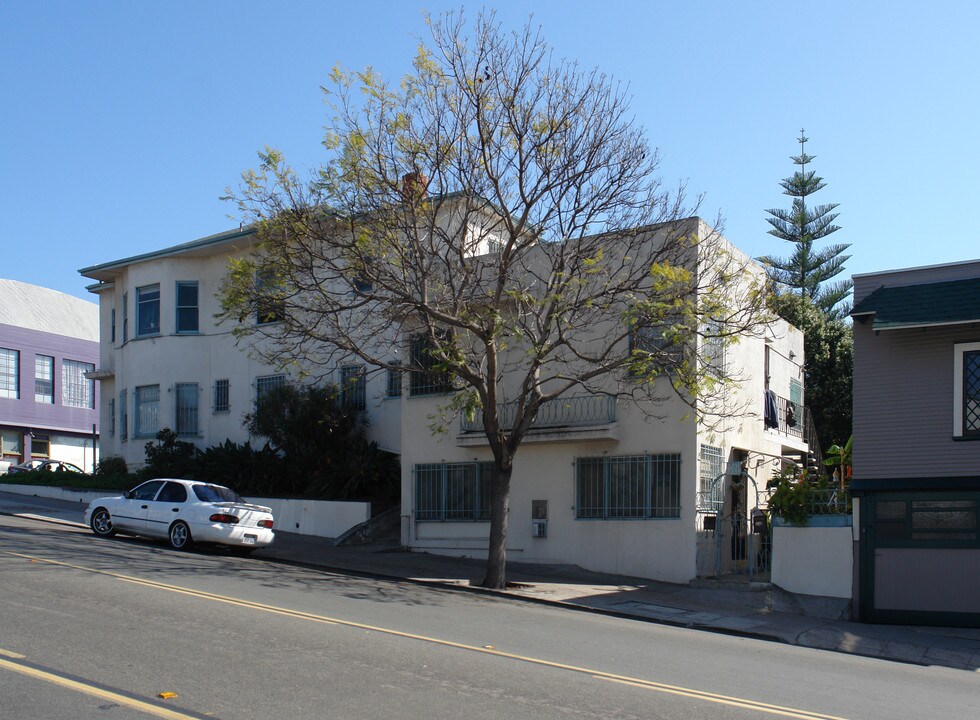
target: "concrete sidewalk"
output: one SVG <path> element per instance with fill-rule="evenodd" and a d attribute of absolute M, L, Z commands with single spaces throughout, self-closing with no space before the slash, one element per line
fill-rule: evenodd
<path fill-rule="evenodd" d="M 508 563 L 509 589 L 497 592 L 477 587 L 484 571 L 484 561 L 408 552 L 385 542 L 349 547 L 336 547 L 327 539 L 277 531 L 275 545 L 255 552 L 254 558 L 354 574 L 431 584 L 602 613 L 634 619 L 917 664 L 936 665 L 980 672 L 980 629 L 873 625 L 836 619 L 840 603 L 787 593 L 769 584 L 701 582 L 682 585 L 589 572 L 575 566 Z M 0 513 L 79 525 L 85 508 L 78 504 L 0 493 Z"/>

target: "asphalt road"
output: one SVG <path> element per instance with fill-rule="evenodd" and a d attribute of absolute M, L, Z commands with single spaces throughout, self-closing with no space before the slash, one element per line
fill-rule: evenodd
<path fill-rule="evenodd" d="M 907 665 L 669 627 L 462 592 L 346 576 L 213 553 L 178 553 L 154 543 L 133 539 L 100 540 L 83 530 L 12 517 L 0 517 L 0 718 L 319 718 L 759 718 L 963 718 L 980 716 L 980 678 L 975 672 Z"/>

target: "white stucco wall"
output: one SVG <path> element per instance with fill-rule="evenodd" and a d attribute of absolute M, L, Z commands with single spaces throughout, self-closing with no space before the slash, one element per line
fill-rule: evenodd
<path fill-rule="evenodd" d="M 278 531 L 332 538 L 337 538 L 355 526 L 370 519 L 370 502 L 325 501 L 267 498 L 245 498 L 251 503 L 272 508 L 274 520 L 274 529 Z M 86 505 L 93 500 L 107 496 L 106 491 L 91 491 L 51 486 L 39 486 L 2 483 L 0 487 L 1 492 L 65 500 Z"/>
<path fill-rule="evenodd" d="M 681 419 L 680 407 L 668 420 L 649 420 L 636 408 L 622 402 L 617 408 L 617 437 L 560 442 L 527 440 L 518 451 L 513 475 L 508 538 L 508 558 L 519 562 L 570 563 L 594 570 L 685 583 L 695 575 L 695 498 L 697 482 L 697 447 L 694 421 Z M 681 454 L 681 513 L 679 518 L 612 520 L 576 519 L 575 459 L 581 457 L 645 454 L 672 453 Z M 419 551 L 478 558 L 486 557 L 489 522 L 416 522 L 413 467 L 417 463 L 491 461 L 489 446 L 463 447 L 457 445 L 458 419 L 452 421 L 448 434 L 432 437 L 427 418 L 437 414 L 439 405 L 448 402 L 448 396 L 406 398 L 402 427 L 402 515 L 409 515 L 404 543 Z M 532 537 L 531 500 L 548 500 L 548 527 L 546 539 Z"/>
<path fill-rule="evenodd" d="M 773 583 L 793 593 L 843 598 L 852 598 L 853 548 L 851 527 L 801 527 L 775 526 L 773 530 L 773 552 L 771 578 Z"/>
<path fill-rule="evenodd" d="M 134 388 L 146 385 L 160 385 L 159 428 L 175 426 L 174 384 L 197 383 L 199 390 L 199 437 L 183 437 L 202 449 L 230 440 L 239 444 L 251 440 L 243 425 L 244 416 L 254 408 L 256 377 L 285 374 L 291 381 L 297 379 L 299 367 L 280 369 L 258 361 L 249 344 L 262 342 L 254 338 L 238 343 L 232 333 L 234 321 L 217 322 L 216 316 L 221 310 L 217 296 L 232 257 L 243 256 L 252 248 L 247 239 L 192 252 L 138 260 L 114 270 L 111 284 L 95 289 L 100 301 L 100 370 L 111 371 L 112 376 L 102 380 L 100 411 L 104 455 L 121 455 L 133 469 L 145 463 L 145 445 L 153 435 L 135 437 L 136 421 L 134 410 Z M 385 372 L 368 372 L 367 405 L 368 436 L 384 449 L 398 453 L 400 439 L 398 401 L 385 399 Z M 195 334 L 176 334 L 176 283 L 183 281 L 198 282 L 199 332 Z M 159 284 L 160 334 L 137 338 L 137 288 Z M 213 412 L 213 386 L 217 379 L 229 380 L 229 411 Z M 118 396 L 124 388 L 127 392 L 129 437 L 124 441 L 119 432 L 121 413 Z M 123 344 L 123 295 L 128 301 L 128 340 Z M 116 321 L 115 343 L 111 341 L 111 316 L 114 308 Z M 115 403 L 114 428 L 109 413 L 109 400 Z M 334 373 L 325 379 L 339 383 L 339 373 Z"/>
<path fill-rule="evenodd" d="M 663 403 L 639 405 L 620 400 L 614 427 L 605 437 L 574 438 L 568 433 L 526 437 L 515 458 L 508 530 L 508 559 L 516 561 L 570 563 L 594 570 L 684 583 L 699 575 L 697 503 L 700 443 L 722 448 L 726 464 L 734 450 L 749 452 L 751 471 L 761 491 L 785 449 L 804 446 L 801 441 L 765 429 L 762 423 L 766 346 L 770 345 L 770 379 L 787 385 L 778 394 L 788 397 L 788 378 L 800 376 L 803 357 L 802 333 L 777 320 L 766 336 L 742 338 L 726 352 L 726 365 L 739 384 L 726 390 L 717 417 L 709 424 L 697 424 L 689 408 L 665 390 Z M 459 442 L 459 418 L 450 419 L 446 433 L 434 436 L 429 429 L 431 419 L 440 416 L 451 397 L 407 397 L 402 398 L 402 485 L 403 543 L 419 551 L 481 558 L 486 556 L 489 522 L 417 522 L 413 468 L 416 464 L 491 461 L 488 445 Z M 681 455 L 681 510 L 679 518 L 635 519 L 576 519 L 575 466 L 576 457 L 638 455 L 676 452 Z M 531 500 L 548 500 L 547 538 L 532 537 Z M 504 376 L 501 386 L 504 393 L 516 392 L 516 374 Z M 610 329 L 599 324 L 589 330 L 601 339 Z M 760 503 L 753 493 L 748 501 L 748 511 Z M 522 363 L 519 349 L 512 349 L 516 366 Z"/>

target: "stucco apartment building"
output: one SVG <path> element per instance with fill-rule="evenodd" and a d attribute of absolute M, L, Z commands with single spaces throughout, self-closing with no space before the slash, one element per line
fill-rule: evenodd
<path fill-rule="evenodd" d="M 667 389 L 668 378 L 658 378 L 664 399 L 656 404 L 628 399 L 630 377 L 608 376 L 607 387 L 573 393 L 545 403 L 515 457 L 508 527 L 508 559 L 519 562 L 572 563 L 589 569 L 682 583 L 698 576 L 764 573 L 769 569 L 764 526 L 752 522 L 766 505 L 768 479 L 788 462 L 805 463 L 808 450 L 803 385 L 803 333 L 777 318 L 760 337 L 743 337 L 717 357 L 727 375 L 741 379 L 725 399 L 731 415 L 699 421 L 681 399 Z M 402 544 L 417 551 L 485 559 L 489 529 L 489 476 L 493 457 L 479 420 L 459 417 L 445 434 L 432 434 L 426 421 L 446 405 L 445 388 L 429 388 L 419 373 L 411 373 L 402 407 Z M 687 233 L 704 240 L 715 232 L 696 217 L 686 221 Z M 720 245 L 761 278 L 763 271 L 723 238 Z M 500 409 L 501 418 L 513 417 L 505 402 Z M 653 231 L 648 242 L 661 242 L 661 234 Z M 595 334 L 602 336 L 608 328 L 598 327 Z M 609 324 L 622 322 L 612 313 Z"/>
<path fill-rule="evenodd" d="M 90 472 L 98 458 L 98 389 L 85 374 L 94 369 L 98 356 L 98 307 L 93 303 L 50 289 L 14 280 L 0 279 L 0 432 L 3 467 L 35 459 L 52 459 L 70 462 Z"/>
<path fill-rule="evenodd" d="M 674 581 L 763 567 L 762 529 L 751 522 L 765 501 L 767 479 L 786 461 L 804 461 L 808 449 L 802 379 L 804 352 L 801 332 L 776 320 L 762 336 L 742 338 L 722 358 L 742 380 L 730 399 L 744 411 L 710 427 L 694 420 L 679 399 L 651 410 L 615 397 L 615 391 L 570 394 L 545 405 L 515 459 L 508 553 L 513 560 L 572 563 L 595 569 Z M 249 439 L 241 421 L 266 388 L 301 377 L 297 370 L 283 371 L 263 364 L 232 335 L 232 321 L 217 323 L 218 293 L 231 259 L 253 253 L 256 236 L 247 227 L 150 253 L 84 268 L 80 273 L 98 282 L 88 288 L 100 299 L 101 352 L 96 376 L 102 385 L 103 452 L 122 455 L 131 465 L 143 462 L 145 442 L 166 426 L 200 447 Z M 347 388 L 357 379 L 352 396 L 369 418 L 369 436 L 383 448 L 400 453 L 402 462 L 402 543 L 413 550 L 484 558 L 489 526 L 486 474 L 490 451 L 479 428 L 457 417 L 446 434 L 431 433 L 432 417 L 445 411 L 453 388 L 425 382 L 425 373 L 396 374 L 369 367 L 341 366 L 326 378 Z M 694 232 L 714 232 L 697 218 L 688 221 Z M 406 358 L 412 353 L 410 336 L 400 338 Z M 260 323 L 265 319 L 251 316 L 241 322 Z"/>
<path fill-rule="evenodd" d="M 98 281 L 87 288 L 99 297 L 101 333 L 97 376 L 102 390 L 103 454 L 122 456 L 132 468 L 145 463 L 145 445 L 163 428 L 171 428 L 180 438 L 203 449 L 229 440 L 239 443 L 251 441 L 242 421 L 264 391 L 299 378 L 298 369 L 275 368 L 258 361 L 247 345 L 237 345 L 231 322 L 220 323 L 216 317 L 220 310 L 217 295 L 231 260 L 254 251 L 255 232 L 246 229 L 229 231 L 154 252 L 103 263 L 80 270 L 83 276 Z M 398 452 L 400 415 L 398 397 L 388 395 L 385 375 L 377 372 L 359 375 L 359 405 L 368 416 L 370 437 L 383 449 Z M 242 322 L 262 323 L 267 319 L 255 316 Z M 339 367 L 333 381 L 340 383 L 342 371 Z"/>

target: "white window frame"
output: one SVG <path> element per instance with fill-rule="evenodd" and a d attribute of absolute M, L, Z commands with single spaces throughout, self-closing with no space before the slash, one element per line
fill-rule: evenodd
<path fill-rule="evenodd" d="M 980 342 L 954 344 L 953 389 L 953 438 L 971 438 L 980 437 L 975 434 L 964 434 L 963 420 L 964 408 L 964 355 L 967 353 L 980 351 Z"/>
<path fill-rule="evenodd" d="M 19 376 L 20 366 L 20 351 L 15 349 L 7 348 L 0 348 L 0 381 L 0 398 L 16 399 L 20 398 Z"/>
<path fill-rule="evenodd" d="M 55 375 L 55 357 L 42 354 L 35 354 L 35 366 L 34 377 L 35 383 L 34 398 L 36 403 L 47 404 L 54 404 L 55 390 L 54 373 Z M 45 383 L 40 386 L 39 383 Z"/>
<path fill-rule="evenodd" d="M 91 409 L 95 407 L 95 381 L 84 376 L 85 372 L 92 372 L 96 369 L 93 363 L 68 359 L 62 359 L 62 405 L 69 407 L 86 408 Z"/>

